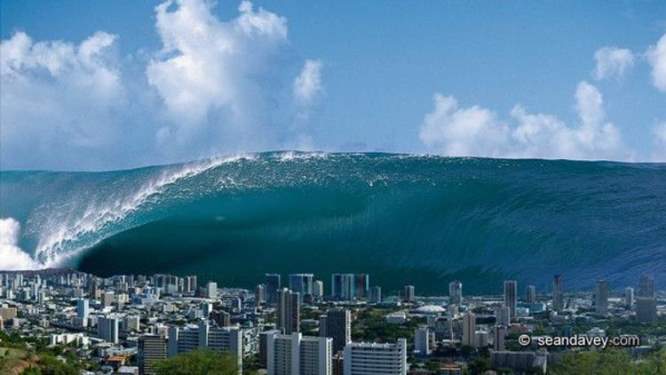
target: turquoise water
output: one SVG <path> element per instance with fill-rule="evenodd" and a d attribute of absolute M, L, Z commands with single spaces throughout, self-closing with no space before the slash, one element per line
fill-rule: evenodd
<path fill-rule="evenodd" d="M 530 282 L 547 291 L 553 274 L 563 273 L 566 288 L 588 288 L 598 278 L 607 278 L 614 287 L 637 284 L 640 273 L 651 272 L 663 287 L 666 277 L 666 165 L 595 162 L 426 157 L 388 154 L 315 154 L 278 152 L 116 172 L 82 173 L 16 171 L 0 172 L 1 216 L 15 218 L 22 226 L 19 246 L 45 265 L 71 265 L 97 274 L 173 272 L 218 280 L 222 285 L 253 287 L 266 272 L 314 272 L 329 285 L 331 272 L 370 272 L 372 284 L 382 285 L 388 292 L 412 282 L 422 294 L 446 294 L 448 281 L 461 278 L 467 292 L 499 292 L 503 278 L 515 278 L 524 286 Z"/>

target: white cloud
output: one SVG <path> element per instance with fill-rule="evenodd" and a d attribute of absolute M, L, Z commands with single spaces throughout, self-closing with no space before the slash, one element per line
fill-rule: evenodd
<path fill-rule="evenodd" d="M 655 87 L 662 91 L 666 91 L 666 33 L 660 39 L 655 46 L 650 47 L 647 52 L 647 58 L 649 63 L 652 67 L 652 73 L 653 83 Z"/>
<path fill-rule="evenodd" d="M 634 55 L 630 50 L 613 47 L 604 47 L 597 50 L 594 55 L 596 62 L 594 74 L 595 79 L 600 80 L 612 78 L 622 78 L 626 72 L 634 66 Z"/>
<path fill-rule="evenodd" d="M 623 146 L 619 132 L 613 124 L 606 122 L 602 96 L 595 87 L 586 82 L 580 82 L 575 93 L 576 108 L 580 122 L 577 126 L 569 126 L 553 115 L 528 113 L 526 109 L 518 104 L 511 112 L 512 122 L 502 122 L 493 111 L 477 106 L 460 108 L 455 98 L 435 94 L 433 111 L 425 116 L 419 135 L 423 143 L 435 152 L 451 156 L 468 156 L 526 158 L 614 159 L 629 160 L 632 156 Z"/>
<path fill-rule="evenodd" d="M 148 81 L 157 91 L 173 121 L 171 130 L 160 130 L 159 136 L 163 143 L 178 140 L 187 142 L 203 134 L 218 144 L 231 141 L 224 137 L 233 138 L 236 143 L 245 135 L 251 134 L 252 141 L 261 144 L 261 137 L 274 130 L 266 122 L 277 120 L 270 106 L 281 101 L 280 76 L 287 68 L 279 66 L 280 51 L 287 46 L 287 19 L 260 8 L 255 10 L 250 2 L 245 1 L 240 4 L 238 17 L 225 22 L 218 20 L 211 12 L 211 3 L 199 0 L 179 0 L 162 3 L 156 7 L 157 29 L 164 48 L 149 64 L 146 70 Z"/>
<path fill-rule="evenodd" d="M 293 94 L 298 103 L 305 105 L 309 105 L 312 101 L 322 90 L 321 73 L 322 63 L 318 60 L 306 60 L 300 74 L 296 78 L 293 83 Z"/>
<path fill-rule="evenodd" d="M 35 167 L 35 161 L 41 159 L 47 167 L 58 167 L 60 162 L 71 161 L 72 154 L 103 152 L 103 148 L 117 140 L 117 122 L 116 110 L 125 102 L 125 92 L 119 72 L 115 65 L 112 50 L 117 36 L 99 31 L 79 44 L 57 41 L 35 42 L 25 33 L 17 32 L 11 38 L 0 42 L 0 77 L 2 88 L 0 92 L 2 134 L 0 155 L 3 160 L 15 160 L 15 167 Z"/>
<path fill-rule="evenodd" d="M 20 226 L 19 222 L 12 218 L 0 218 L 0 270 L 24 270 L 40 268 L 40 264 L 34 260 L 18 246 L 18 242 L 20 233 Z"/>
<path fill-rule="evenodd" d="M 652 131 L 654 137 L 653 160 L 656 161 L 662 162 L 666 161 L 666 122 L 661 122 L 654 127 Z"/>

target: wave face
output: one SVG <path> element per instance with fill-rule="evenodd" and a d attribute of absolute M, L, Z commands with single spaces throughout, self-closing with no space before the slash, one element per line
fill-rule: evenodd
<path fill-rule="evenodd" d="M 253 286 L 265 272 L 314 272 L 328 284 L 332 272 L 370 272 L 371 282 L 392 291 L 412 282 L 423 293 L 446 294 L 448 281 L 461 278 L 467 291 L 495 293 L 501 289 L 501 280 L 509 277 L 547 289 L 553 274 L 562 274 L 568 288 L 589 288 L 597 278 L 605 278 L 617 287 L 636 284 L 641 272 L 652 273 L 660 284 L 666 282 L 666 165 L 595 162 L 453 158 L 383 154 L 327 154 L 279 152 L 123 171 L 91 173 L 0 171 L 1 218 L 11 218 L 21 226 L 16 243 L 10 245 L 27 252 L 37 266 L 72 266 L 96 274 L 169 272 L 180 274 L 195 273 L 228 285 Z"/>

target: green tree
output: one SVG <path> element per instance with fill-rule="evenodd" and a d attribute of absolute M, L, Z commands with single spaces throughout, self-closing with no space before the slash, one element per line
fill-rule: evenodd
<path fill-rule="evenodd" d="M 238 368 L 233 356 L 226 354 L 222 354 L 208 350 L 194 350 L 196 351 L 187 352 L 171 358 L 157 362 L 155 367 L 157 375 L 234 375 L 238 374 Z"/>

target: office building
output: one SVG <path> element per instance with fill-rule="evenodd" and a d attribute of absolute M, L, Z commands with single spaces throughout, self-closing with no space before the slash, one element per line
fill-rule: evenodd
<path fill-rule="evenodd" d="M 315 280 L 313 283 L 313 296 L 314 296 L 316 300 L 320 300 L 323 298 L 324 294 L 324 285 L 323 281 L 319 280 Z"/>
<path fill-rule="evenodd" d="M 475 339 L 476 327 L 476 316 L 473 312 L 469 311 L 463 315 L 462 340 L 462 345 L 465 345 L 475 347 L 476 345 Z"/>
<path fill-rule="evenodd" d="M 265 274 L 266 281 L 265 285 L 266 291 L 266 299 L 269 304 L 276 304 L 278 301 L 278 293 L 281 288 L 281 274 Z"/>
<path fill-rule="evenodd" d="M 87 299 L 81 299 L 77 300 L 77 317 L 80 321 L 82 327 L 87 327 L 88 323 L 89 311 L 90 313 L 89 304 L 89 300 Z"/>
<path fill-rule="evenodd" d="M 624 291 L 624 304 L 627 309 L 631 309 L 634 303 L 634 289 L 631 287 L 626 287 Z"/>
<path fill-rule="evenodd" d="M 307 295 L 313 295 L 313 282 L 314 278 L 313 274 L 302 274 L 290 274 L 288 278 L 289 288 L 292 291 L 298 293 L 301 298 Z"/>
<path fill-rule="evenodd" d="M 337 300 L 350 301 L 354 299 L 356 295 L 355 288 L 355 275 L 350 273 L 346 274 L 334 273 L 331 277 L 331 295 L 333 299 Z"/>
<path fill-rule="evenodd" d="M 300 332 L 300 295 L 285 288 L 284 288 L 278 292 L 278 304 L 276 313 L 277 315 L 277 327 L 283 334 L 290 334 L 294 332 Z"/>
<path fill-rule="evenodd" d="M 157 335 L 144 335 L 139 338 L 138 345 L 138 355 L 139 375 L 150 375 L 155 374 L 155 370 L 154 366 L 156 362 L 167 358 L 167 343 L 164 337 Z"/>
<path fill-rule="evenodd" d="M 499 306 L 495 309 L 496 323 L 496 324 L 504 326 L 510 326 L 511 320 L 511 313 L 509 307 L 505 306 Z"/>
<path fill-rule="evenodd" d="M 655 285 L 654 278 L 649 275 L 645 274 L 640 276 L 639 284 L 638 297 L 654 298 L 656 295 Z"/>
<path fill-rule="evenodd" d="M 345 345 L 351 341 L 351 311 L 342 308 L 330 309 L 325 315 L 320 316 L 319 332 L 320 337 L 329 337 L 333 339 L 333 352 L 336 353 L 339 351 L 344 350 Z"/>
<path fill-rule="evenodd" d="M 527 289 L 526 290 L 526 302 L 529 304 L 533 304 L 537 302 L 536 295 L 536 287 L 533 285 L 528 285 Z"/>
<path fill-rule="evenodd" d="M 382 290 L 380 286 L 373 286 L 370 291 L 369 302 L 377 304 L 382 302 Z"/>
<path fill-rule="evenodd" d="M 403 296 L 403 300 L 408 303 L 415 302 L 415 287 L 412 285 L 406 285 L 405 287 L 404 285 Z"/>
<path fill-rule="evenodd" d="M 205 294 L 205 298 L 210 299 L 216 299 L 217 297 L 217 289 L 218 287 L 216 282 L 208 282 L 206 285 Z"/>
<path fill-rule="evenodd" d="M 657 319 L 657 309 L 656 298 L 652 297 L 637 297 L 635 301 L 636 311 L 636 318 L 638 322 L 643 323 L 654 323 Z"/>
<path fill-rule="evenodd" d="M 449 283 L 449 304 L 454 304 L 458 305 L 462 303 L 462 282 L 457 280 L 456 280 Z"/>
<path fill-rule="evenodd" d="M 366 299 L 369 297 L 370 279 L 370 275 L 362 273 L 355 275 L 354 287 L 355 297 L 358 299 Z"/>
<path fill-rule="evenodd" d="M 115 293 L 113 292 L 106 292 L 102 293 L 102 304 L 104 307 L 108 307 L 112 305 L 114 303 L 115 299 Z"/>
<path fill-rule="evenodd" d="M 119 319 L 115 317 L 99 317 L 97 323 L 97 333 L 100 338 L 104 340 L 115 344 L 119 342 Z"/>
<path fill-rule="evenodd" d="M 332 339 L 324 337 L 314 337 L 302 336 L 299 332 L 295 332 L 289 335 L 275 334 L 267 334 L 267 375 L 332 375 Z"/>
<path fill-rule="evenodd" d="M 517 304 L 517 281 L 513 280 L 505 280 L 504 283 L 504 305 L 510 309 L 510 318 L 515 317 Z"/>
<path fill-rule="evenodd" d="M 267 368 L 268 348 L 268 337 L 281 334 L 279 330 L 270 330 L 266 331 L 260 332 L 259 337 L 259 363 L 262 368 Z"/>
<path fill-rule="evenodd" d="M 607 280 L 598 280 L 596 284 L 595 295 L 595 312 L 599 314 L 606 315 L 608 312 L 608 306 L 609 288 Z"/>
<path fill-rule="evenodd" d="M 553 280 L 552 299 L 552 306 L 553 310 L 559 313 L 563 310 L 564 306 L 563 295 L 563 291 L 562 276 L 558 274 L 554 276 Z"/>
<path fill-rule="evenodd" d="M 398 339 L 396 343 L 358 343 L 352 342 L 346 345 L 343 358 L 344 375 L 406 375 L 408 370 L 407 359 L 407 344 L 406 339 Z"/>
<path fill-rule="evenodd" d="M 255 305 L 258 306 L 266 302 L 266 293 L 265 288 L 263 284 L 258 284 L 255 289 Z"/>
<path fill-rule="evenodd" d="M 420 326 L 415 330 L 414 339 L 414 351 L 417 355 L 426 356 L 431 355 L 430 340 L 430 329 L 426 326 Z"/>
<path fill-rule="evenodd" d="M 496 325 L 494 331 L 493 349 L 496 351 L 501 351 L 505 350 L 505 340 L 508 333 L 508 330 L 506 326 L 500 325 Z"/>

